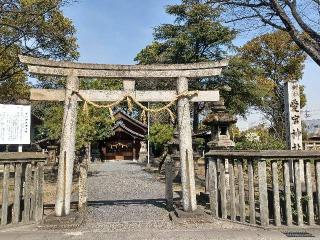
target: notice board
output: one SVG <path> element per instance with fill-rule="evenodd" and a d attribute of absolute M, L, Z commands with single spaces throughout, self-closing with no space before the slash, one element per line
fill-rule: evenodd
<path fill-rule="evenodd" d="M 14 105 L 0 104 L 0 144 L 17 144 L 21 145 L 26 144 L 30 144 L 30 137 L 31 115 L 31 106 L 19 105 Z"/>

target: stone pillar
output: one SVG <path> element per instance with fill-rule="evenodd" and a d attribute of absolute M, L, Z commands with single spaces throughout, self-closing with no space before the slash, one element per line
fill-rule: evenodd
<path fill-rule="evenodd" d="M 285 85 L 285 92 L 284 97 L 286 121 L 286 136 L 288 148 L 291 150 L 303 150 L 302 131 L 302 127 L 300 101 L 300 87 L 298 82 L 286 82 Z M 300 175 L 301 182 L 305 183 L 304 178 L 304 160 L 299 160 L 301 170 Z M 290 172 L 292 182 L 293 180 L 293 165 L 292 160 L 290 166 Z"/>
<path fill-rule="evenodd" d="M 139 162 L 141 163 L 145 163 L 147 159 L 148 156 L 147 143 L 144 141 L 139 142 L 141 143 L 141 145 L 139 153 Z"/>
<path fill-rule="evenodd" d="M 77 76 L 72 74 L 67 77 L 66 89 L 65 93 L 64 114 L 61 139 L 60 155 L 58 175 L 57 186 L 57 194 L 56 199 L 55 212 L 57 216 L 68 215 L 70 212 L 70 204 L 72 189 L 73 168 L 74 164 L 75 154 L 76 129 L 77 117 L 77 102 L 78 96 L 73 93 L 79 91 L 79 80 Z"/>
<path fill-rule="evenodd" d="M 190 111 L 190 106 L 188 97 L 184 97 L 179 99 L 177 104 L 178 118 L 179 142 L 180 149 L 181 175 L 182 189 L 183 203 L 183 207 L 184 211 L 193 211 L 197 209 L 196 194 L 195 186 L 194 165 L 193 157 L 192 140 L 191 124 Z M 188 79 L 184 77 L 180 77 L 177 81 L 177 95 L 188 91 Z"/>

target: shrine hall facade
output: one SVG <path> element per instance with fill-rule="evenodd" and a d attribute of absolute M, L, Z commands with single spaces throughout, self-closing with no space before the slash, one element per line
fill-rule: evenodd
<path fill-rule="evenodd" d="M 146 139 L 148 129 L 147 125 L 135 119 L 123 111 L 121 109 L 114 113 L 115 123 L 113 127 L 114 135 L 106 139 L 99 144 L 102 157 L 105 160 L 135 160 L 139 159 L 139 155 L 142 144 Z"/>

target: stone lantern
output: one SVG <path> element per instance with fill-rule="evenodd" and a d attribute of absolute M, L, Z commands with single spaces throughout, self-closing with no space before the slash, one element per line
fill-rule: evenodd
<path fill-rule="evenodd" d="M 227 111 L 223 100 L 218 102 L 214 102 L 214 107 L 213 105 L 212 111 L 203 122 L 206 125 L 211 127 L 211 140 L 208 144 L 209 150 L 224 150 L 230 149 L 235 147 L 235 143 L 231 140 L 229 131 L 232 124 L 234 124 L 237 122 L 237 118 L 231 114 Z M 207 195 L 207 191 L 209 186 L 208 171 L 208 162 L 206 158 L 206 167 L 205 172 L 206 176 L 206 191 L 205 195 Z M 225 163 L 226 167 L 226 180 L 227 188 L 229 184 L 228 179 L 228 162 L 226 159 Z"/>
<path fill-rule="evenodd" d="M 230 138 L 230 135 L 229 130 L 231 125 L 237 122 L 237 118 L 233 115 L 229 113 L 224 105 L 224 101 L 223 100 L 218 102 L 214 102 L 214 107 L 213 105 L 212 111 L 203 122 L 206 125 L 211 127 L 211 140 L 208 144 L 209 148 L 212 150 L 220 150 L 232 148 L 236 145 L 235 144 Z"/>

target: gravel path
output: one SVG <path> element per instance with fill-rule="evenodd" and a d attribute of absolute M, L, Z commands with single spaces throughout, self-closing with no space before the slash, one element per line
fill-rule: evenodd
<path fill-rule="evenodd" d="M 33 239 L 48 239 L 52 240 L 65 239 L 164 239 L 193 239 L 197 240 L 206 239 L 229 239 L 233 240 L 240 239 L 283 239 L 284 235 L 277 231 L 267 231 L 257 228 L 250 228 L 246 226 L 215 220 L 209 216 L 198 219 L 185 219 L 170 221 L 169 214 L 165 208 L 165 200 L 164 202 L 165 188 L 164 183 L 157 181 L 154 176 L 144 171 L 141 166 L 128 161 L 122 161 L 120 162 L 109 162 L 101 164 L 94 164 L 90 166 L 88 182 L 88 194 L 89 198 L 88 207 L 88 213 L 84 224 L 78 228 L 66 230 L 39 230 L 34 226 L 0 231 L 0 239 Z M 320 236 L 319 232 L 314 235 Z"/>
<path fill-rule="evenodd" d="M 129 161 L 112 161 L 100 164 L 91 164 L 88 181 L 88 213 L 86 225 L 104 224 L 130 222 L 148 222 L 149 225 L 153 223 L 158 226 L 160 221 L 163 224 L 171 224 L 168 216 L 169 214 L 165 207 L 165 185 L 156 180 L 154 176 L 144 171 L 141 166 Z"/>

